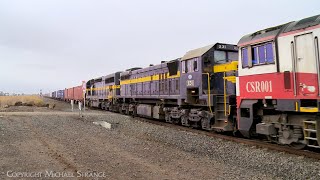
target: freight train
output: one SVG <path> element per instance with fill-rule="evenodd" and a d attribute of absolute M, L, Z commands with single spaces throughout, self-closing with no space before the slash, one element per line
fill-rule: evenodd
<path fill-rule="evenodd" d="M 130 115 L 146 117 L 183 125 L 221 132 L 240 132 L 244 137 L 263 136 L 274 142 L 300 148 L 307 146 L 316 148 L 320 148 L 320 81 L 319 43 L 320 31 L 320 15 L 315 16 L 265 29 L 249 34 L 241 38 L 237 45 L 222 43 L 218 43 L 189 51 L 182 57 L 144 68 L 133 68 L 100 77 L 87 81 L 85 97 L 88 106 L 94 107 Z"/>
<path fill-rule="evenodd" d="M 74 87 L 63 89 L 65 90 L 58 90 L 51 93 L 51 98 L 59 100 L 63 100 L 67 102 L 70 102 L 72 100 L 76 103 L 85 101 L 84 100 L 84 98 L 83 89 L 81 85 L 79 86 Z"/>

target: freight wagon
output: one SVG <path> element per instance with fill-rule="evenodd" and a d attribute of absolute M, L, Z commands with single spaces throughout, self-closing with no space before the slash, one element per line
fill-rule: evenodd
<path fill-rule="evenodd" d="M 82 86 L 75 86 L 77 87 L 67 88 L 64 90 L 64 100 L 70 102 L 68 101 L 74 100 L 76 104 L 76 102 L 82 102 L 84 99 L 84 94 L 82 88 Z"/>

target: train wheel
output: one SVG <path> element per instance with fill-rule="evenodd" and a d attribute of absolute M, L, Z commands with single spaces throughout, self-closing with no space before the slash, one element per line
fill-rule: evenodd
<path fill-rule="evenodd" d="M 202 118 L 201 121 L 201 128 L 204 130 L 210 130 L 211 129 L 210 126 L 209 120 L 205 118 Z"/>
<path fill-rule="evenodd" d="M 294 142 L 289 145 L 289 146 L 293 148 L 294 149 L 300 150 L 305 148 L 306 146 L 306 144 L 298 143 Z"/>
<path fill-rule="evenodd" d="M 165 114 L 165 121 L 168 123 L 172 123 L 172 118 L 171 118 L 169 113 L 167 111 Z"/>
<path fill-rule="evenodd" d="M 180 125 L 181 123 L 181 119 L 179 118 L 170 118 L 172 119 L 172 123 L 175 124 Z"/>
<path fill-rule="evenodd" d="M 181 118 L 181 124 L 184 126 L 190 126 L 189 120 L 187 115 L 183 115 Z"/>
<path fill-rule="evenodd" d="M 127 115 L 131 115 L 129 113 L 129 109 L 127 107 L 125 110 L 125 114 Z"/>

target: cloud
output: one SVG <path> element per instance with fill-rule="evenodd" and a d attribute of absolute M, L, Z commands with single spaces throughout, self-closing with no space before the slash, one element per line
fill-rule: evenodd
<path fill-rule="evenodd" d="M 41 89 L 54 90 L 81 84 L 81 81 L 138 66 L 145 67 L 151 64 L 156 64 L 163 60 L 169 60 L 183 56 L 186 51 L 217 42 L 236 43 L 243 35 L 268 27 L 317 14 L 320 2 L 315 0 L 309 3 L 302 1 L 295 2 L 287 0 L 281 1 L 271 0 L 263 7 L 252 1 L 218 1 L 204 0 L 194 1 L 190 0 L 178 1 L 171 1 L 167 0 L 157 1 L 138 0 L 134 1 L 116 0 L 67 0 L 2 0 L 0 4 L 0 80 L 1 88 L 7 91 L 32 93 L 37 92 Z M 301 11 L 306 8 L 309 11 Z"/>

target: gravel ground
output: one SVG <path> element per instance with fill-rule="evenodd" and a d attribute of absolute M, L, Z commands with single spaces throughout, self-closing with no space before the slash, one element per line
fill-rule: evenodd
<path fill-rule="evenodd" d="M 137 121 L 133 127 L 132 122 L 127 123 L 123 122 L 124 126 L 129 129 L 125 132 L 132 132 L 137 133 L 142 132 L 146 135 L 145 139 L 150 139 L 193 154 L 200 158 L 206 157 L 211 160 L 216 161 L 230 168 L 230 175 L 234 174 L 233 178 L 242 178 L 244 171 L 245 173 L 245 177 L 248 175 L 253 177 L 258 174 L 268 175 L 266 177 L 286 179 L 320 179 L 320 161 L 281 152 L 258 148 L 219 139 L 182 131 L 178 131 L 164 127 L 160 127 L 150 124 L 138 122 Z M 126 134 L 130 137 L 129 133 Z"/>
<path fill-rule="evenodd" d="M 78 112 L 71 112 L 68 104 L 49 100 L 45 100 L 56 103 L 56 108 L 52 110 L 40 108 L 25 110 L 31 112 L 19 112 L 15 109 L 10 112 L 0 112 L 0 158 L 0 179 L 12 179 L 7 176 L 8 171 L 19 172 L 41 172 L 43 178 L 46 171 L 64 172 L 74 176 L 69 179 L 93 179 L 77 177 L 79 172 L 104 172 L 104 177 L 98 179 L 320 179 L 320 161 L 314 160 L 289 154 L 262 149 L 206 136 L 169 128 L 139 121 L 127 116 L 101 111 L 87 110 L 83 118 L 79 118 Z M 104 121 L 114 124 L 114 129 L 108 129 L 92 124 L 97 121 Z"/>

